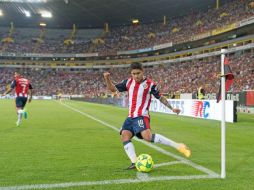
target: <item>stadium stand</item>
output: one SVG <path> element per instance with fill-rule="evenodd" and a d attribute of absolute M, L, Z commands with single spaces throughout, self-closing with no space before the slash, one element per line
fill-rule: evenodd
<path fill-rule="evenodd" d="M 144 24 L 132 26 L 124 26 L 112 28 L 109 33 L 103 33 L 103 29 L 94 29 L 78 30 L 73 44 L 64 45 L 64 41 L 72 30 L 63 30 L 45 29 L 45 33 L 39 46 L 36 42 L 40 35 L 42 29 L 33 29 L 19 28 L 15 30 L 12 37 L 15 41 L 12 43 L 8 43 L 4 49 L 0 48 L 0 52 L 39 53 L 82 53 L 97 52 L 101 55 L 116 55 L 117 51 L 132 50 L 146 48 L 165 43 L 169 43 L 178 44 L 194 40 L 200 35 L 204 35 L 208 32 L 212 32 L 212 31 L 223 27 L 233 25 L 237 22 L 250 17 L 254 16 L 254 9 L 248 5 L 252 1 L 243 1 L 233 0 L 225 4 L 218 9 L 211 8 L 204 12 L 193 12 L 187 16 L 179 17 L 170 20 L 170 22 L 165 24 L 160 23 Z M 0 38 L 2 39 L 8 35 L 8 28 L 1 28 Z M 1 41 L 0 47 L 4 47 Z"/>
<path fill-rule="evenodd" d="M 5 84 L 9 84 L 15 70 L 18 70 L 33 81 L 35 88 L 35 95 L 56 95 L 60 90 L 63 94 L 76 95 L 83 95 L 87 97 L 95 97 L 103 95 L 106 89 L 103 80 L 102 74 L 106 69 L 88 69 L 81 71 L 71 71 L 71 69 L 41 69 L 37 68 L 33 69 L 25 68 L 26 69 L 4 68 L 0 68 L 0 72 L 3 73 L 0 78 L 0 83 Z M 211 93 L 216 93 L 219 87 L 219 78 L 220 66 L 218 57 L 214 57 L 203 61 L 196 60 L 179 63 L 167 64 L 145 68 L 148 77 L 155 77 L 152 79 L 159 84 L 161 88 L 161 92 L 165 94 L 171 94 L 172 92 L 189 93 L 196 92 L 197 87 L 205 83 L 206 92 Z M 242 56 L 232 55 L 230 58 L 231 67 L 235 75 L 235 81 L 231 90 L 233 92 L 241 92 L 239 91 L 254 89 L 254 81 L 253 77 L 254 71 L 254 57 L 252 52 L 240 55 Z M 109 70 L 112 74 L 112 78 L 116 83 L 128 77 L 128 72 L 127 68 L 113 68 Z M 4 87 L 2 87 L 0 94 L 4 91 Z"/>

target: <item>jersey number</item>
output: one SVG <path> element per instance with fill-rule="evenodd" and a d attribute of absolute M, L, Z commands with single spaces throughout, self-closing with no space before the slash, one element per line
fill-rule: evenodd
<path fill-rule="evenodd" d="M 138 120 L 138 123 L 139 127 L 144 128 L 144 124 L 143 120 Z"/>
<path fill-rule="evenodd" d="M 23 95 L 24 94 L 26 89 L 27 84 L 26 86 L 26 84 L 21 84 L 22 90 Z"/>

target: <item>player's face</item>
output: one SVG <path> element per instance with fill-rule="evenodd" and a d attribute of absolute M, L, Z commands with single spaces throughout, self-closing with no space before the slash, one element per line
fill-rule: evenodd
<path fill-rule="evenodd" d="M 15 72 L 14 75 L 15 79 L 16 78 L 20 76 L 19 73 Z"/>
<path fill-rule="evenodd" d="M 135 81 L 140 82 L 143 80 L 144 73 L 143 70 L 137 69 L 133 69 L 131 72 L 132 77 Z"/>

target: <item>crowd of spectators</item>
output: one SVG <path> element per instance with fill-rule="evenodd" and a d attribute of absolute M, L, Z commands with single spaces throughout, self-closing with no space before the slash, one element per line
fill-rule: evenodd
<path fill-rule="evenodd" d="M 83 95 L 87 97 L 96 97 L 109 92 L 106 89 L 102 75 L 105 69 L 95 70 L 87 69 L 76 71 L 49 68 L 47 69 L 41 69 L 37 68 L 31 69 L 0 68 L 0 85 L 1 83 L 0 94 L 4 92 L 6 85 L 10 84 L 13 79 L 14 71 L 20 71 L 26 78 L 30 79 L 33 86 L 35 95 L 56 95 L 60 93 L 71 95 Z M 146 76 L 153 79 L 160 87 L 162 93 L 167 94 L 171 94 L 172 92 L 187 93 L 195 93 L 198 87 L 203 85 L 207 93 L 215 93 L 219 90 L 220 72 L 220 62 L 219 57 L 214 57 L 203 61 L 195 60 L 186 62 L 160 65 L 145 68 L 145 72 Z M 230 56 L 230 65 L 235 77 L 234 83 L 231 89 L 232 92 L 239 92 L 245 90 L 254 90 L 254 54 L 250 52 L 242 55 L 237 54 Z M 107 70 L 112 73 L 112 80 L 116 83 L 121 81 L 129 77 L 128 68 L 112 68 Z"/>
<path fill-rule="evenodd" d="M 113 29 L 105 39 L 105 44 L 98 45 L 96 51 L 101 52 L 108 54 L 114 54 L 120 50 L 129 50 L 145 48 L 152 47 L 152 46 L 171 42 L 175 44 L 186 42 L 191 40 L 195 36 L 215 29 L 224 27 L 229 24 L 235 23 L 249 17 L 254 16 L 254 9 L 248 6 L 249 0 L 232 0 L 227 3 L 218 9 L 212 8 L 205 12 L 192 12 L 185 16 L 172 19 L 165 25 L 161 23 L 148 24 L 144 25 L 139 25 L 120 27 Z M 156 34 L 154 35 L 148 35 L 150 34 Z"/>
<path fill-rule="evenodd" d="M 170 18 L 166 24 L 160 23 L 144 24 L 111 28 L 109 33 L 102 33 L 95 37 L 100 40 L 91 39 L 89 40 L 81 37 L 74 39 L 73 42 L 68 45 L 64 45 L 64 40 L 69 37 L 67 33 L 66 36 L 60 35 L 56 32 L 55 37 L 47 38 L 47 32 L 40 43 L 37 43 L 37 39 L 31 39 L 28 34 L 27 36 L 17 31 L 12 34 L 12 38 L 14 39 L 14 43 L 5 44 L 1 41 L 0 46 L 0 51 L 4 52 L 35 53 L 87 53 L 96 52 L 102 55 L 116 55 L 116 51 L 130 50 L 153 47 L 152 46 L 171 42 L 174 44 L 190 41 L 193 37 L 199 35 L 217 28 L 225 27 L 226 25 L 234 23 L 250 17 L 254 16 L 254 9 L 249 6 L 250 0 L 230 0 L 225 4 L 218 9 L 210 8 L 206 11 L 198 12 L 190 12 L 185 16 L 174 18 Z M 8 32 L 4 33 L 0 32 L 0 38 L 8 37 Z"/>

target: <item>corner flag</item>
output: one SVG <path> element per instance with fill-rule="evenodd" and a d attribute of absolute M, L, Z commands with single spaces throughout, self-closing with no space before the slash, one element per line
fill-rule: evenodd
<path fill-rule="evenodd" d="M 225 84 L 225 91 L 227 92 L 230 88 L 233 83 L 234 76 L 229 65 L 229 59 L 226 57 L 224 60 L 224 69 L 226 81 Z M 217 100 L 217 104 L 221 99 L 221 85 L 220 83 L 220 88 L 218 93 L 216 97 Z"/>

